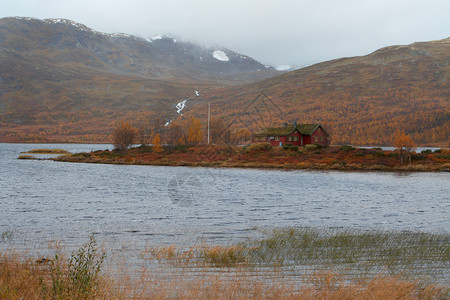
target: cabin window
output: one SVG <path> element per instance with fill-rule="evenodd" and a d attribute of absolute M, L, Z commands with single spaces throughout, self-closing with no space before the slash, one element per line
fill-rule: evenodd
<path fill-rule="evenodd" d="M 299 137 L 298 136 L 294 136 L 293 139 L 293 141 L 298 141 L 299 139 Z"/>
<path fill-rule="evenodd" d="M 319 142 L 318 141 L 318 137 L 316 135 L 314 138 L 315 143 Z"/>
<path fill-rule="evenodd" d="M 278 137 L 277 135 L 275 138 L 275 141 L 279 141 L 280 139 L 279 135 Z"/>
<path fill-rule="evenodd" d="M 254 141 L 266 141 L 266 137 L 264 136 L 255 136 L 254 139 Z"/>

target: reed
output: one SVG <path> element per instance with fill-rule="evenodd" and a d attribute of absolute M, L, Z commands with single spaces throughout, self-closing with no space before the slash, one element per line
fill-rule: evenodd
<path fill-rule="evenodd" d="M 143 251 L 141 257 L 145 260 L 153 260 L 159 263 L 168 263 L 172 265 L 206 266 L 213 267 L 236 267 L 244 265 L 255 269 L 276 266 L 289 269 L 291 274 L 300 274 L 312 266 L 316 269 L 328 269 L 358 276 L 374 276 L 382 270 L 387 274 L 397 274 L 401 272 L 405 276 L 444 277 L 450 263 L 450 236 L 446 233 L 437 234 L 417 232 L 373 231 L 327 229 L 308 228 L 282 228 L 263 232 L 263 237 L 258 239 L 249 239 L 236 245 L 197 245 L 187 249 L 183 249 L 174 245 L 164 247 L 148 248 Z"/>
<path fill-rule="evenodd" d="M 381 270 L 385 270 L 390 274 L 403 273 L 410 276 L 434 276 L 448 272 L 448 267 L 450 263 L 450 235 L 446 233 L 435 234 L 419 232 L 373 231 L 325 229 L 309 228 L 283 228 L 265 232 L 265 236 L 261 239 L 253 239 L 245 242 L 241 245 L 248 250 L 247 258 L 250 263 L 266 266 L 271 264 L 303 266 L 311 265 L 336 270 L 346 269 L 359 275 L 375 274 Z"/>
<path fill-rule="evenodd" d="M 211 245 L 199 244 L 189 248 L 176 246 L 146 247 L 140 257 L 149 263 L 139 270 L 125 266 L 121 271 L 110 266 L 118 261 L 111 261 L 108 269 L 103 269 L 104 252 L 100 249 L 93 237 L 67 259 L 61 254 L 49 259 L 36 260 L 14 251 L 0 253 L 0 299 L 206 299 L 420 299 L 449 299 L 449 287 L 435 283 L 427 277 L 435 272 L 442 272 L 444 279 L 449 269 L 449 235 L 411 232 L 372 231 L 303 228 L 283 228 L 264 231 L 262 237 L 249 239 L 236 245 Z M 299 273 L 297 266 L 305 267 Z"/>
<path fill-rule="evenodd" d="M 0 254 L 0 299 L 7 299 L 449 299 L 449 287 L 421 283 L 413 280 L 405 280 L 398 276 L 377 275 L 371 279 L 352 282 L 345 280 L 338 274 L 331 272 L 316 273 L 300 285 L 280 274 L 273 273 L 271 278 L 256 275 L 244 268 L 230 269 L 220 273 L 212 272 L 207 269 L 198 270 L 195 274 L 179 269 L 157 273 L 141 270 L 139 276 L 118 275 L 112 273 L 104 274 L 101 278 L 94 294 L 79 294 L 70 289 L 67 293 L 57 295 L 44 293 L 42 286 L 51 280 L 51 271 L 46 264 L 40 264 L 31 258 L 23 259 L 17 254 L 11 252 Z"/>

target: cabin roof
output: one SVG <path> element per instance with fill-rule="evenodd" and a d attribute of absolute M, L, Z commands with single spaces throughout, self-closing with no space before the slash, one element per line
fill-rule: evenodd
<path fill-rule="evenodd" d="M 253 135 L 258 136 L 265 136 L 269 135 L 278 136 L 282 136 L 291 134 L 293 131 L 297 129 L 302 135 L 310 135 L 320 126 L 322 125 L 318 124 L 297 124 L 297 126 L 290 125 L 282 127 L 272 127 L 266 128 L 260 132 L 259 132 Z"/>

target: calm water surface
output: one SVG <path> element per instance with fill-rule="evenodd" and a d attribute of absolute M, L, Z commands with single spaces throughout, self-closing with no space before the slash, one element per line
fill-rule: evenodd
<path fill-rule="evenodd" d="M 236 242 L 240 239 L 256 234 L 256 228 L 291 226 L 301 226 L 424 231 L 429 232 L 450 232 L 450 173 L 413 173 L 288 171 L 243 169 L 211 169 L 205 168 L 80 164 L 43 161 L 16 160 L 21 151 L 38 148 L 61 148 L 74 152 L 111 148 L 111 145 L 72 145 L 0 144 L 0 233 L 11 232 L 13 237 L 0 240 L 0 247 L 24 248 L 37 253 L 48 247 L 49 241 L 60 240 L 70 249 L 86 242 L 90 234 L 96 233 L 99 240 L 111 249 L 122 250 L 129 248 L 141 249 L 147 245 L 171 244 L 190 245 L 203 241 L 216 244 Z"/>

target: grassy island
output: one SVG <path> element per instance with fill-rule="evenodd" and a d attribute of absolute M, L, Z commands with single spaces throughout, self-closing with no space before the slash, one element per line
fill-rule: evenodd
<path fill-rule="evenodd" d="M 308 145 L 304 147 L 291 146 L 283 147 L 272 147 L 265 143 L 260 143 L 242 147 L 234 146 L 204 145 L 200 146 L 166 146 L 156 151 L 152 146 L 141 146 L 129 149 L 125 153 L 117 150 L 100 150 L 87 153 L 78 153 L 60 156 L 53 160 L 71 162 L 143 165 L 180 166 L 219 167 L 296 169 L 337 170 L 390 171 L 450 171 L 450 151 L 446 149 L 437 150 L 433 152 L 429 150 L 419 153 L 411 153 L 411 161 L 401 161 L 398 151 L 389 151 L 378 148 L 367 149 L 348 146 L 338 146 L 322 147 L 318 145 Z"/>
<path fill-rule="evenodd" d="M 70 154 L 70 152 L 66 150 L 60 149 L 32 149 L 26 152 L 22 152 L 22 153 L 35 154 Z"/>

